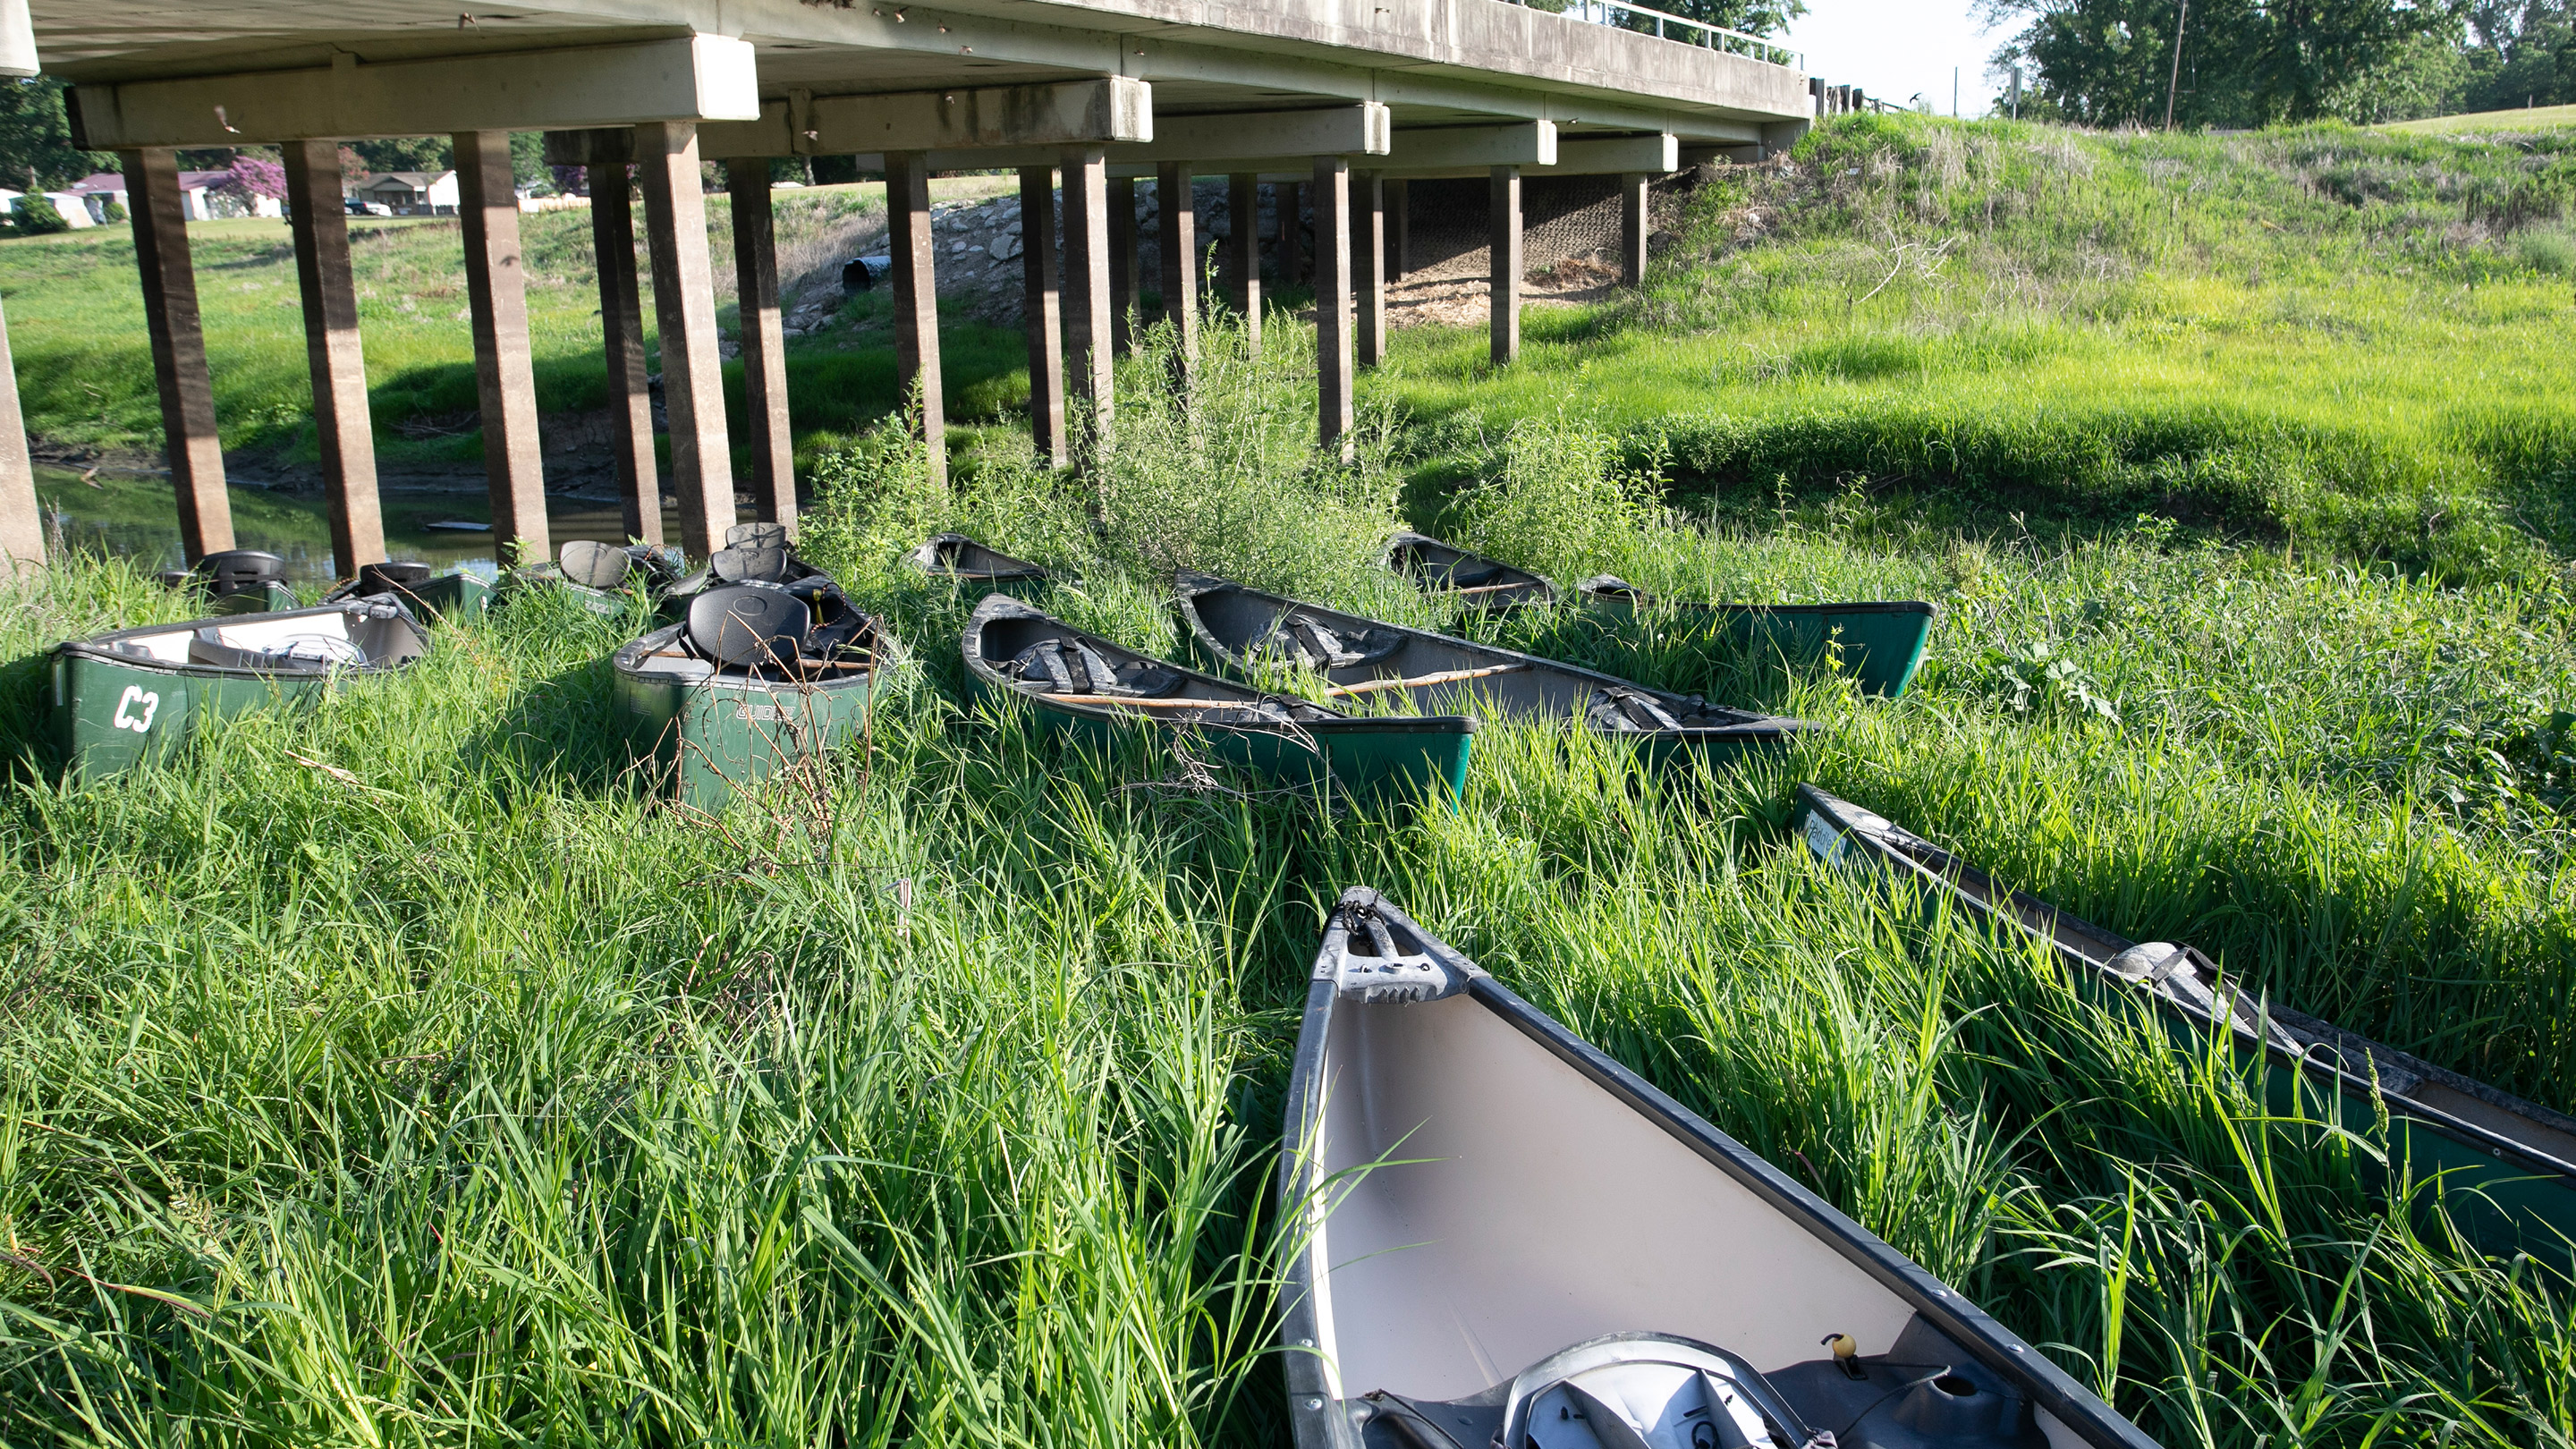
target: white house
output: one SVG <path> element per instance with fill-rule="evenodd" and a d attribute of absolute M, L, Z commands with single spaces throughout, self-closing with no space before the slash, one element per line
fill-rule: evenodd
<path fill-rule="evenodd" d="M 370 174 L 359 181 L 350 193 L 360 200 L 386 205 L 395 216 L 456 216 L 460 199 L 456 174 L 451 170 L 435 173 L 412 171 Z"/>

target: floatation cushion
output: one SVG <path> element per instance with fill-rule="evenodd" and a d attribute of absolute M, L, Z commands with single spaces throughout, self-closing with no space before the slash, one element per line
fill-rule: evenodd
<path fill-rule="evenodd" d="M 688 637 L 700 653 L 720 663 L 737 668 L 784 667 L 796 663 L 811 615 L 805 603 L 777 588 L 750 584 L 710 589 L 690 603 L 687 621 Z"/>
<path fill-rule="evenodd" d="M 787 548 L 788 536 L 785 525 L 774 522 L 753 522 L 733 525 L 727 530 L 725 545 L 729 548 Z"/>
<path fill-rule="evenodd" d="M 761 547 L 739 546 L 718 550 L 709 561 L 716 577 L 729 583 L 754 582 L 776 583 L 785 579 L 789 554 L 784 547 Z"/>
<path fill-rule="evenodd" d="M 564 544 L 559 555 L 559 564 L 565 578 L 572 583 L 599 590 L 612 590 L 621 587 L 634 561 L 625 550 L 595 541 L 575 540 Z"/>

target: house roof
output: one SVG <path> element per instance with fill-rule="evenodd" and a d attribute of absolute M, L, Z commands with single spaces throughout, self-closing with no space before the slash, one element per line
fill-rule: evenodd
<path fill-rule="evenodd" d="M 400 171 L 387 173 L 371 173 L 359 183 L 360 189 L 376 189 L 388 182 L 394 182 L 412 190 L 424 190 L 454 174 L 451 170 L 432 173 L 424 171 Z"/>
<path fill-rule="evenodd" d="M 124 195 L 128 190 L 126 180 L 120 172 L 95 172 L 73 183 L 66 189 L 73 193 L 102 193 L 111 192 Z"/>

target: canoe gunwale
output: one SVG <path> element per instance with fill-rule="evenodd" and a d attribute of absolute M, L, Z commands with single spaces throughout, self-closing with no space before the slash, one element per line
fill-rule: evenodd
<path fill-rule="evenodd" d="M 1463 993 L 1784 1216 L 1788 1216 L 2027 1396 L 2095 1449 L 2161 1449 L 2154 1440 L 1972 1302 L 1762 1158 L 1511 991 L 1370 888 L 1352 888 L 1333 907 L 1310 979 L 1286 1100 L 1279 1185 L 1282 1213 L 1316 1214 L 1323 1163 L 1315 1152 L 1324 1112 L 1325 1058 L 1334 1010 L 1343 1002 L 1336 961 L 1353 911 L 1372 910 L 1466 977 Z M 1361 1438 L 1328 1383 L 1316 1344 L 1315 1282 L 1330 1272 L 1320 1216 L 1312 1216 L 1288 1266 L 1280 1334 L 1291 1417 L 1298 1449 L 1359 1449 Z"/>
<path fill-rule="evenodd" d="M 1940 611 L 1938 603 L 1922 600 L 1866 600 L 1805 604 L 1686 600 L 1650 592 L 1620 580 L 1616 589 L 1600 586 L 1611 576 L 1596 576 L 1577 585 L 1578 600 L 1588 605 L 1620 608 L 1661 607 L 1684 613 L 1804 617 L 1826 617 L 1844 615 L 1915 615 L 1937 618 Z"/>
<path fill-rule="evenodd" d="M 1327 622 L 1338 620 L 1367 628 L 1389 630 L 1468 655 L 1520 666 L 1532 673 L 1550 673 L 1572 678 L 1600 693 L 1626 689 L 1648 697 L 1669 710 L 1734 716 L 1725 723 L 1668 730 L 1611 731 L 1594 728 L 1570 714 L 1555 717 L 1563 724 L 1584 726 L 1603 739 L 1695 745 L 1737 742 L 1769 744 L 1789 740 L 1822 728 L 1809 721 L 1755 713 L 1674 694 L 1575 665 L 1498 646 L 1373 619 L 1260 591 L 1210 575 L 1180 574 L 1175 606 L 1196 647 L 1236 676 L 1249 677 L 1256 668 L 1243 652 L 1219 641 L 1198 608 L 1199 597 L 1229 590 L 1266 602 L 1274 609 L 1273 629 L 1298 610 Z M 1330 682 L 1330 670 L 1317 674 Z"/>
<path fill-rule="evenodd" d="M 2272 1024 L 2308 1041 L 2298 1052 L 2165 991 L 2144 993 L 2162 1010 L 2202 1033 L 2224 1030 L 2237 1042 L 2262 1049 L 2268 1060 L 2317 1083 L 2385 1104 L 2392 1114 L 2419 1122 L 2476 1150 L 2576 1188 L 2576 1165 L 2406 1094 L 2344 1064 L 2345 1056 L 2378 1057 L 2421 1078 L 2552 1130 L 2576 1134 L 2576 1118 L 2289 1008 L 2261 1004 L 2259 1008 Z M 1985 871 L 1891 822 L 1875 827 L 1853 817 L 1871 812 L 1803 783 L 1796 797 L 1805 810 L 1832 821 L 1840 835 L 1861 842 L 1872 854 L 1966 906 L 1981 918 L 2002 923 L 2044 940 L 2062 959 L 2085 968 L 2104 983 L 2134 991 L 2138 985 L 2108 971 L 2107 961 L 2136 943 L 2019 890 L 2006 891 Z M 2213 980 L 2213 991 L 2242 992 Z M 2205 955 L 2190 949 L 2196 961 L 2210 962 Z M 1993 903 L 1996 897 L 2010 904 L 2010 911 Z"/>
<path fill-rule="evenodd" d="M 363 602 L 351 600 L 287 610 L 215 616 L 166 624 L 141 626 L 57 644 L 49 653 L 58 658 L 75 658 L 154 674 L 215 680 L 254 680 L 285 685 L 316 683 L 341 676 L 386 676 L 401 672 L 425 657 L 431 647 L 429 633 L 409 609 L 397 601 L 392 604 L 398 620 L 410 630 L 418 652 L 400 659 L 371 659 L 361 664 L 335 664 L 319 669 L 264 669 L 186 661 L 169 661 L 120 653 L 104 646 L 126 639 L 188 631 L 211 625 L 229 627 L 260 619 L 365 613 Z"/>

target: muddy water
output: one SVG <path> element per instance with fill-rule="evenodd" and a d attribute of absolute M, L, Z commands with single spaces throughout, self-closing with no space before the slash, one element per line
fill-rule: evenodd
<path fill-rule="evenodd" d="M 49 539 L 69 549 L 129 557 L 150 570 L 178 569 L 183 564 L 173 488 L 166 477 L 102 474 L 86 485 L 76 470 L 38 466 L 36 482 Z M 495 570 L 490 532 L 436 528 L 439 523 L 489 524 L 488 496 L 482 489 L 447 491 L 388 490 L 380 496 L 389 556 L 394 560 L 426 562 L 441 570 L 457 565 L 487 574 Z M 333 557 L 323 498 L 237 486 L 229 489 L 237 546 L 275 553 L 286 560 L 290 579 L 301 586 L 335 580 L 347 573 Z M 547 511 L 554 540 L 622 538 L 619 508 L 594 500 L 549 498 Z M 665 537 L 678 538 L 677 517 L 665 516 Z"/>

